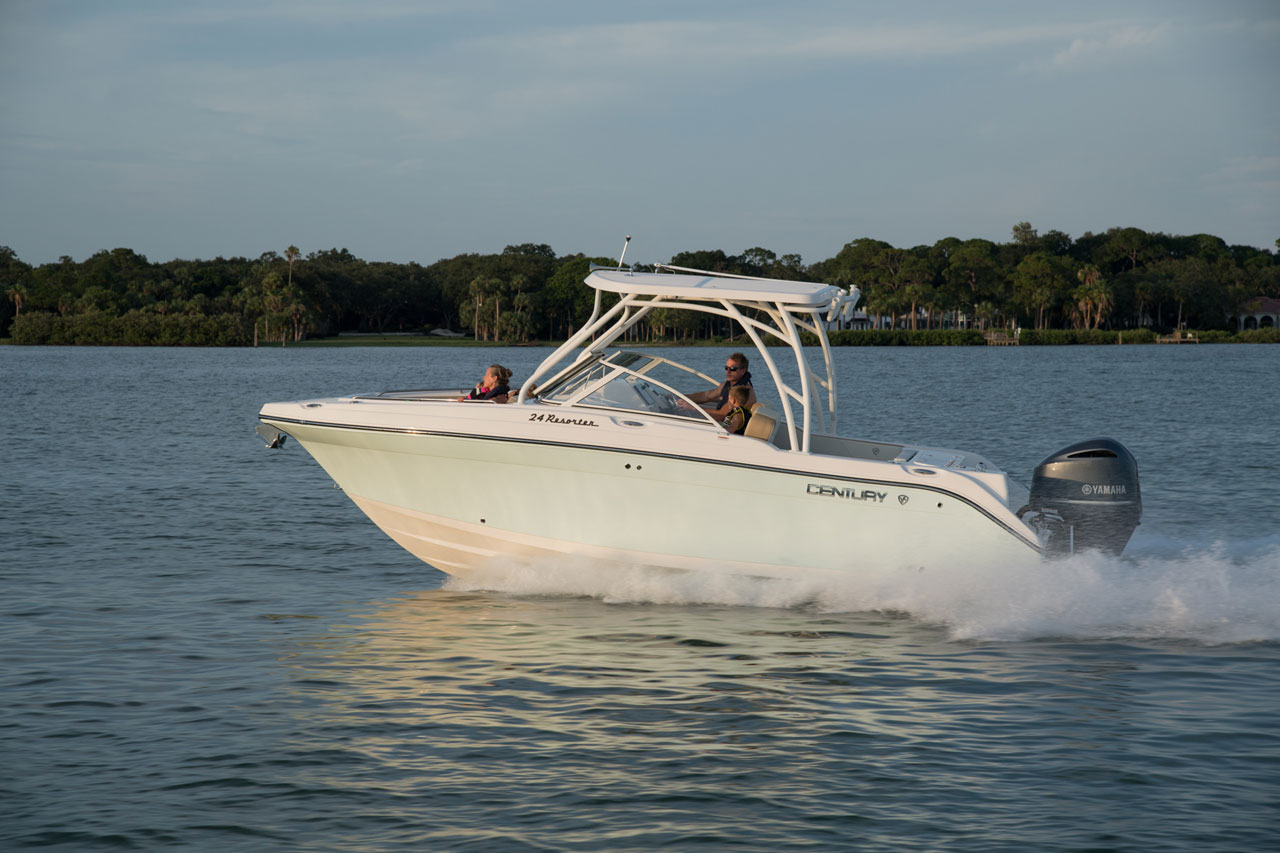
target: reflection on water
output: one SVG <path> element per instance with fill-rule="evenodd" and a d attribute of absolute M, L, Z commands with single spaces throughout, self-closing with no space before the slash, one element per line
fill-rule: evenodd
<path fill-rule="evenodd" d="M 347 798 L 360 790 L 406 826 L 445 809 L 450 817 L 423 838 L 633 849 L 662 844 L 714 847 L 749 835 L 757 850 L 848 842 L 892 847 L 909 838 L 937 840 L 940 825 L 979 824 L 986 836 L 1043 840 L 1038 849 L 1063 849 L 1122 830 L 1130 809 L 1170 798 L 1180 804 L 1163 808 L 1168 827 L 1189 830 L 1213 802 L 1203 773 L 1234 785 L 1260 772 L 1231 761 L 1211 771 L 1189 760 L 1199 746 L 1177 746 L 1181 738 L 1214 737 L 1219 725 L 1274 749 L 1253 707 L 1231 705 L 1232 670 L 1250 667 L 1249 655 L 1226 647 L 1201 647 L 1194 655 L 1126 642 L 957 643 L 946 629 L 894 614 L 824 612 L 813 604 L 789 608 L 606 602 L 594 597 L 440 589 L 410 593 L 357 612 L 325 635 L 295 646 L 288 659 L 299 734 L 288 743 L 294 756 L 323 755 L 319 767 L 290 774 L 294 785 Z M 1095 817 L 1086 827 L 1078 819 L 1083 806 Z M 1149 763 L 1148 748 L 1162 753 L 1160 766 Z"/>

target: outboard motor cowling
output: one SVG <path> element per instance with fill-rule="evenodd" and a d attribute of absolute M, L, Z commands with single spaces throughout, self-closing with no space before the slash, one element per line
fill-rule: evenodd
<path fill-rule="evenodd" d="M 1116 556 L 1122 552 L 1141 518 L 1141 503 L 1137 464 L 1132 454 L 1119 442 L 1109 438 L 1097 438 L 1068 446 L 1047 457 L 1034 471 L 1028 506 L 1020 515 L 1039 532 L 1046 554 L 1061 555 L 1092 548 Z"/>

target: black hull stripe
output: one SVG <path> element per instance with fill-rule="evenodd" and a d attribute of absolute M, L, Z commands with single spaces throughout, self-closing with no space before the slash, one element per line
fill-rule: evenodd
<path fill-rule="evenodd" d="M 865 484 L 927 491 L 942 495 L 965 504 L 976 510 L 1037 553 L 1043 553 L 1039 545 L 1030 543 L 1008 524 L 992 515 L 987 509 L 967 498 L 939 487 L 922 484 L 905 484 L 895 481 L 855 478 L 823 473 L 803 472 L 744 462 L 734 462 L 643 450 L 621 450 L 586 444 L 525 438 L 494 436 L 431 430 L 340 424 L 271 416 L 260 419 L 273 423 L 292 424 L 325 428 L 453 438 L 477 441 L 496 441 L 520 444 L 559 447 L 605 453 L 668 459 L 680 461 L 748 469 L 778 474 L 818 478 L 856 484 Z"/>

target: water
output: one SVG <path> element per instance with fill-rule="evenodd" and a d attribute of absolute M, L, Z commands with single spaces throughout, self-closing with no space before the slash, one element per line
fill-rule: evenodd
<path fill-rule="evenodd" d="M 1101 433 L 1123 440 L 1140 462 L 1146 516 L 1124 560 L 1083 557 L 1025 572 L 958 553 L 953 570 L 822 585 L 631 573 L 604 578 L 589 565 L 498 566 L 468 585 L 450 581 L 385 540 L 297 445 L 267 452 L 252 433 L 257 406 L 269 400 L 473 381 L 494 360 L 525 376 L 545 349 L 172 350 L 0 348 L 4 460 L 0 467 L 0 649 L 0 849 L 385 850 L 1276 850 L 1280 813 L 1280 456 L 1279 347 L 1130 347 L 839 350 L 844 432 L 976 449 L 1022 478 L 1057 447 Z M 682 357 L 713 369 L 728 351 L 697 348 Z"/>

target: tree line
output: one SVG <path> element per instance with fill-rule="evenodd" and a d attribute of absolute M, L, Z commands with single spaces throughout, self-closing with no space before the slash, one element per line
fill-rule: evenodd
<path fill-rule="evenodd" d="M 500 254 L 463 254 L 427 265 L 364 261 L 343 248 L 303 253 L 295 246 L 251 259 L 241 257 L 153 262 L 126 247 L 101 251 L 78 263 L 69 257 L 34 267 L 21 261 L 11 248 L 0 246 L 0 333 L 18 343 L 220 345 L 282 344 L 345 332 L 460 330 L 482 341 L 514 343 L 565 338 L 589 316 L 595 293 L 582 284 L 590 263 L 613 264 L 613 259 L 556 254 L 549 245 L 528 243 L 508 246 Z M 1213 235 L 1175 236 L 1122 227 L 1073 239 L 1059 230 L 1041 234 L 1025 222 L 1014 226 L 1008 243 L 948 237 L 929 245 L 902 248 L 871 238 L 854 238 L 833 257 L 806 266 L 798 256 L 755 247 L 733 256 L 718 249 L 680 252 L 669 263 L 712 271 L 861 287 L 862 308 L 889 329 L 983 329 L 1018 326 L 1034 330 L 1232 330 L 1241 306 L 1257 296 L 1280 297 L 1280 258 L 1273 251 L 1226 243 Z M 685 312 L 656 312 L 634 334 L 645 339 L 688 340 L 733 334 L 722 319 Z"/>

